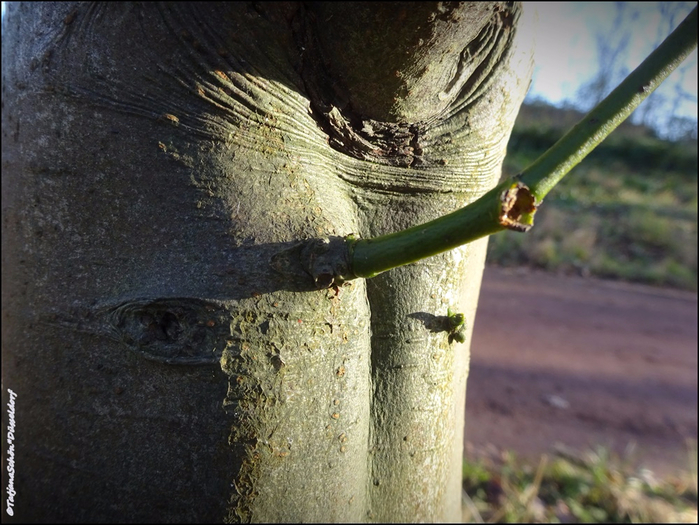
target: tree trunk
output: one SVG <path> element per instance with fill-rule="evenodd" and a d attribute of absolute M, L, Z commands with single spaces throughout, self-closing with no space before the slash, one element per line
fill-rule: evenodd
<path fill-rule="evenodd" d="M 3 472 L 14 461 L 11 483 L 16 495 L 2 505 L 22 521 L 439 521 L 459 519 L 463 420 L 468 351 L 486 246 L 485 241 L 334 289 L 318 289 L 305 268 L 322 241 L 352 234 L 368 237 L 419 224 L 471 202 L 497 183 L 510 129 L 529 82 L 530 44 L 515 30 L 521 7 L 505 3 L 254 4 L 236 3 L 28 3 L 8 6 L 3 29 L 2 329 L 3 405 L 14 404 L 14 438 L 3 442 Z M 466 343 L 457 343 L 443 327 L 448 308 L 466 314 Z"/>

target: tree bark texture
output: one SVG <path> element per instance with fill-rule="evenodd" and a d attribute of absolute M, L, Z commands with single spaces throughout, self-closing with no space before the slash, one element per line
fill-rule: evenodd
<path fill-rule="evenodd" d="M 438 521 L 459 519 L 462 436 L 468 349 L 485 253 L 485 241 L 334 289 L 317 289 L 303 262 L 313 241 L 355 234 L 366 238 L 422 223 L 473 201 L 497 182 L 511 127 L 528 85 L 531 65 L 530 44 L 518 35 L 519 4 L 495 3 L 10 3 L 3 25 L 2 325 L 3 405 L 16 393 L 14 516 L 25 521 Z M 466 314 L 466 343 L 453 342 L 443 326 L 448 307 Z M 9 458 L 3 441 L 3 472 Z"/>

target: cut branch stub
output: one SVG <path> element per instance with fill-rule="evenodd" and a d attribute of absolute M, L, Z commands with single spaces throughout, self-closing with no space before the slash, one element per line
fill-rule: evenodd
<path fill-rule="evenodd" d="M 515 182 L 501 194 L 501 209 L 499 219 L 501 225 L 508 229 L 520 232 L 527 232 L 533 225 L 533 219 L 539 204 L 529 188 L 523 182 Z"/>

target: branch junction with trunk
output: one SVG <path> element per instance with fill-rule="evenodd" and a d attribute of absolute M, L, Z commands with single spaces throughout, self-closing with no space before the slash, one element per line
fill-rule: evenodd
<path fill-rule="evenodd" d="M 629 116 L 697 46 L 697 7 L 683 22 L 613 91 L 564 136 L 520 174 L 504 181 L 472 203 L 454 212 L 424 224 L 401 231 L 368 239 L 358 239 L 352 235 L 342 238 L 309 241 L 303 252 L 303 262 L 318 288 L 328 288 L 359 277 L 370 278 L 388 270 L 432 256 L 506 229 L 526 233 L 533 225 L 534 215 L 547 194 L 560 180 Z"/>

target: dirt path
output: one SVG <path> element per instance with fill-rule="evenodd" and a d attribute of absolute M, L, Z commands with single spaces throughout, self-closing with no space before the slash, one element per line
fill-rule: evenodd
<path fill-rule="evenodd" d="M 465 449 L 468 458 L 512 448 L 521 457 L 537 459 L 557 443 L 579 450 L 602 443 L 621 454 L 629 443 L 636 443 L 635 461 L 662 475 L 689 466 L 687 439 L 697 440 L 697 294 L 597 280 L 488 268 L 485 273 L 472 344 L 472 358 L 467 395 Z"/>

